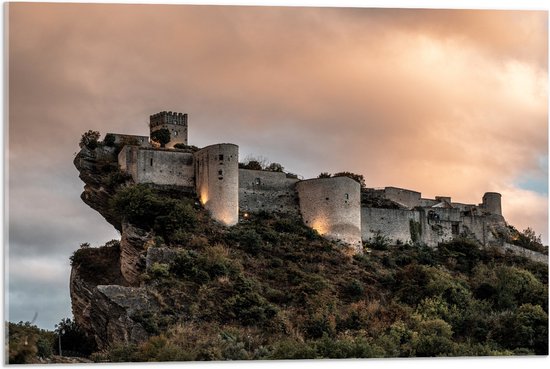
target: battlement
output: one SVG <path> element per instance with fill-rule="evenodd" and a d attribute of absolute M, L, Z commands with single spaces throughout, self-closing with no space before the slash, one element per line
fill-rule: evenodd
<path fill-rule="evenodd" d="M 188 136 L 188 115 L 185 113 L 180 113 L 169 111 L 164 111 L 150 116 L 150 133 L 160 130 L 165 129 L 170 132 L 170 140 L 165 147 L 172 148 L 179 143 L 187 145 L 188 141 L 187 134 Z"/>
<path fill-rule="evenodd" d="M 151 128 L 166 124 L 171 124 L 178 125 L 187 126 L 188 122 L 188 114 L 169 111 L 163 111 L 150 116 L 150 126 Z"/>

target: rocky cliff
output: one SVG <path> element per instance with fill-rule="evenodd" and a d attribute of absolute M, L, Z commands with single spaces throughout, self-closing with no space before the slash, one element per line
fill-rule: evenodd
<path fill-rule="evenodd" d="M 140 317 L 159 307 L 155 299 L 145 288 L 140 288 L 140 275 L 144 272 L 146 248 L 152 242 L 150 233 L 130 224 L 112 211 L 111 200 L 118 190 L 126 184 L 129 178 L 118 171 L 117 156 L 117 147 L 100 146 L 92 150 L 84 146 L 74 159 L 74 165 L 78 169 L 80 178 L 85 184 L 81 198 L 85 203 L 98 212 L 112 225 L 121 232 L 121 241 L 112 241 L 100 248 L 86 248 L 78 250 L 71 259 L 72 267 L 70 281 L 70 292 L 74 319 L 88 334 L 94 337 L 99 348 L 104 348 L 113 343 L 138 343 L 149 337 L 147 331 L 136 317 Z"/>

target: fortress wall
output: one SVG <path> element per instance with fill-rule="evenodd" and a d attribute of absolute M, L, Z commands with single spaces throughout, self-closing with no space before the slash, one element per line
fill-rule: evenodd
<path fill-rule="evenodd" d="M 297 182 L 296 187 L 299 199 L 300 210 L 305 224 L 316 230 L 322 235 L 328 238 L 342 241 L 355 247 L 357 252 L 361 250 L 361 220 L 360 197 L 360 187 L 359 183 L 347 177 L 333 177 L 313 179 Z"/>
<path fill-rule="evenodd" d="M 137 144 L 138 146 L 145 147 L 150 147 L 149 138 L 148 136 L 132 135 L 112 133 L 108 133 L 104 136 L 111 135 L 115 136 L 115 144 Z"/>
<path fill-rule="evenodd" d="M 384 190 L 385 198 L 386 198 L 410 208 L 420 205 L 421 193 L 419 192 L 409 190 L 393 187 L 386 187 Z"/>
<path fill-rule="evenodd" d="M 299 211 L 298 197 L 296 191 L 295 186 L 298 179 L 287 178 L 285 173 L 279 172 L 273 172 L 257 170 L 239 169 L 239 207 L 241 211 L 250 212 L 258 212 L 264 210 L 270 212 L 281 212 L 290 213 L 298 215 Z"/>
<path fill-rule="evenodd" d="M 389 209 L 361 207 L 361 219 L 362 239 L 367 242 L 375 237 L 377 233 L 380 233 L 388 238 L 393 245 L 399 240 L 404 243 L 412 242 L 410 228 L 410 221 L 419 221 L 419 213 L 415 211 L 396 209 Z"/>
<path fill-rule="evenodd" d="M 238 221 L 239 205 L 239 180 L 238 157 L 238 146 L 233 144 L 216 144 L 205 147 L 194 154 L 195 166 L 196 190 L 200 200 L 203 205 L 210 213 L 212 218 L 228 226 L 235 225 Z"/>
<path fill-rule="evenodd" d="M 433 199 L 427 199 L 421 198 L 416 206 L 427 207 L 431 207 L 439 203 L 441 201 L 437 201 Z"/>
<path fill-rule="evenodd" d="M 496 236 L 498 228 L 504 228 L 506 224 L 502 216 L 495 215 L 483 216 L 465 216 L 461 218 L 464 229 L 466 233 L 475 238 L 482 244 L 485 245 L 500 244 L 500 243 Z"/>
<path fill-rule="evenodd" d="M 447 242 L 459 236 L 463 231 L 463 226 L 461 220 L 459 209 L 434 208 L 419 210 L 420 221 L 422 230 L 421 241 L 430 246 L 436 246 L 441 242 Z M 438 218 L 430 215 L 430 211 L 438 215 Z"/>
<path fill-rule="evenodd" d="M 121 170 L 130 174 L 135 183 L 139 183 L 138 181 L 137 168 L 138 155 L 139 147 L 127 145 L 122 148 L 118 155 L 118 160 L 119 166 Z"/>
<path fill-rule="evenodd" d="M 195 187 L 194 179 L 193 154 L 179 151 L 178 150 L 152 149 L 141 148 L 138 152 L 137 165 L 137 175 L 138 179 L 137 183 L 153 183 L 161 185 L 174 185 L 186 187 Z"/>
<path fill-rule="evenodd" d="M 456 209 L 458 209 L 462 211 L 470 210 L 471 209 L 476 208 L 476 205 L 472 204 L 468 204 L 452 202 L 451 205 Z"/>
<path fill-rule="evenodd" d="M 548 264 L 548 255 L 543 254 L 532 250 L 527 249 L 508 243 L 504 243 L 502 247 L 504 252 L 509 251 L 513 253 L 527 258 L 533 261 L 541 263 Z"/>

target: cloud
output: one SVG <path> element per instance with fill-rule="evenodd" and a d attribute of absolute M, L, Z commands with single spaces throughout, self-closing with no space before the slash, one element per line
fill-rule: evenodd
<path fill-rule="evenodd" d="M 233 142 L 239 144 L 241 156 L 262 155 L 307 178 L 323 172 L 352 171 L 364 174 L 368 186 L 398 186 L 421 191 L 423 196 L 448 195 L 460 202 L 479 203 L 485 191 L 502 192 L 503 210 L 509 222 L 521 228 L 530 225 L 547 241 L 548 73 L 548 13 L 543 11 L 501 11 L 307 8 L 15 3 L 9 4 L 9 173 L 10 263 L 34 253 L 58 255 L 65 259 L 80 242 L 102 243 L 114 237 L 114 230 L 78 198 L 83 187 L 72 164 L 80 136 L 86 129 L 146 135 L 148 115 L 165 109 L 190 113 L 189 143 L 201 146 L 217 142 Z M 14 284 L 13 294 L 23 285 Z"/>

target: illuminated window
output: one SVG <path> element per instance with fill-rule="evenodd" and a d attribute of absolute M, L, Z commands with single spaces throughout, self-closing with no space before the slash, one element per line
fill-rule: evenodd
<path fill-rule="evenodd" d="M 347 192 L 345 195 L 345 199 L 348 200 L 349 200 L 349 195 Z"/>
<path fill-rule="evenodd" d="M 262 184 L 261 183 L 261 182 L 260 178 L 256 178 L 255 180 L 255 184 L 258 185 Z"/>

